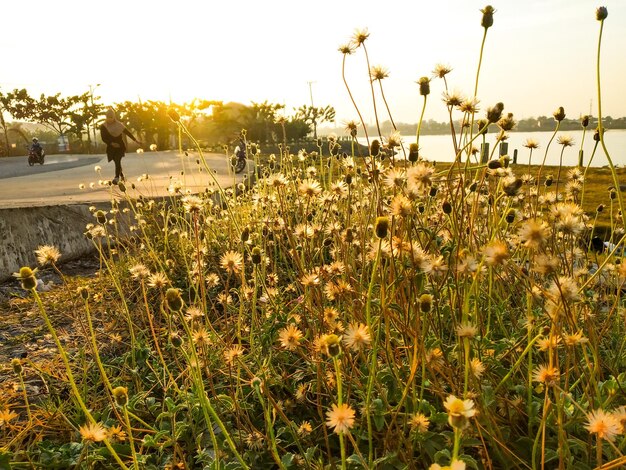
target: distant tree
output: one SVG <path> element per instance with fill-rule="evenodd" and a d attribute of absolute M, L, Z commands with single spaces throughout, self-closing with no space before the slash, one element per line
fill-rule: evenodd
<path fill-rule="evenodd" d="M 303 120 L 306 123 L 311 125 L 313 129 L 313 138 L 317 140 L 317 125 L 326 122 L 331 122 L 335 120 L 336 113 L 334 108 L 330 106 L 323 107 L 317 107 L 304 105 L 299 108 L 297 108 L 295 118 Z"/>
<path fill-rule="evenodd" d="M 263 142 L 268 142 L 274 140 L 279 130 L 276 121 L 280 110 L 284 109 L 284 105 L 265 102 L 259 103 L 252 102 L 251 106 L 246 108 L 243 117 L 242 125 L 248 131 L 248 139 Z"/>

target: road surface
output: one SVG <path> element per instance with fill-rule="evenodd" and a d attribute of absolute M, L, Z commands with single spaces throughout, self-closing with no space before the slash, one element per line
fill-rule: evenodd
<path fill-rule="evenodd" d="M 118 187 L 105 183 L 114 177 L 114 164 L 107 162 L 106 155 L 47 155 L 44 165 L 28 166 L 27 156 L 0 158 L 0 208 L 11 208 L 97 202 L 106 201 L 121 194 Z M 197 153 L 191 152 L 182 156 L 174 151 L 157 152 L 129 153 L 122 160 L 128 193 L 133 197 L 141 195 L 145 197 L 156 197 L 168 195 L 168 187 L 178 181 L 193 192 L 203 191 L 207 187 L 214 186 L 213 180 L 203 166 Z M 237 176 L 229 172 L 227 156 L 220 154 L 204 154 L 207 164 L 215 173 L 215 178 L 222 187 L 228 187 L 242 180 L 253 167 L 253 162 L 249 160 L 246 169 Z"/>

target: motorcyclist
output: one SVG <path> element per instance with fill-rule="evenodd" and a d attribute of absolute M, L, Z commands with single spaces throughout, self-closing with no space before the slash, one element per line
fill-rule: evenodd
<path fill-rule="evenodd" d="M 39 157 L 41 157 L 43 150 L 42 146 L 41 145 L 38 140 L 35 136 L 32 140 L 32 145 L 31 143 L 30 151 L 37 155 Z"/>

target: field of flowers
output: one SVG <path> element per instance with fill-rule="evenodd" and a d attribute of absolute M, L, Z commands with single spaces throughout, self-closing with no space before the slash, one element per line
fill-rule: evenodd
<path fill-rule="evenodd" d="M 96 211 L 86 233 L 99 251 L 101 270 L 94 280 L 66 279 L 63 303 L 37 291 L 37 271 L 25 266 L 16 275 L 32 296 L 58 351 L 58 360 L 45 367 L 17 357 L 4 371 L 22 385 L 0 398 L 0 468 L 244 469 L 295 468 L 442 469 L 611 469 L 626 466 L 624 427 L 626 420 L 626 312 L 622 294 L 626 280 L 626 262 L 621 262 L 625 218 L 616 170 L 611 166 L 613 185 L 594 214 L 583 210 L 586 168 L 511 168 L 507 157 L 480 162 L 479 147 L 489 126 L 498 126 L 500 142 L 516 123 L 500 102 L 480 114 L 477 99 L 445 94 L 444 105 L 464 124 L 453 131 L 455 164 L 440 166 L 421 159 L 418 134 L 405 155 L 396 135 L 371 140 L 368 155 L 340 152 L 335 137 L 319 142 L 318 152 L 292 152 L 285 144 L 279 155 L 264 155 L 253 142 L 247 147 L 255 162 L 249 184 L 225 189 L 211 183 L 203 193 L 189 194 L 181 183 L 165 201 L 137 195 L 131 183 L 118 185 L 125 197 L 113 201 L 110 211 Z M 55 323 L 61 309 L 70 309 L 81 338 L 72 342 Z M 42 399 L 30 397 L 22 376 L 36 371 L 48 391 Z M 595 222 L 602 211 L 610 212 L 605 246 L 592 243 Z M 340 49 L 345 58 L 366 49 L 368 32 L 362 30 Z M 441 66 L 417 83 L 426 105 L 432 79 L 446 79 L 449 69 Z M 37 252 L 41 265 L 56 270 L 60 252 L 48 245 Z M 565 110 L 555 110 L 555 151 L 561 152 L 573 142 L 557 132 Z M 377 80 L 383 100 L 384 68 L 369 69 L 373 97 Z M 589 131 L 598 151 L 605 151 L 600 108 L 598 129 Z M 485 36 L 493 22 L 494 9 L 487 5 L 480 20 Z M 355 143 L 364 121 L 346 122 L 346 131 Z M 602 6 L 595 13 L 601 29 L 608 14 Z M 199 148 L 197 170 L 210 177 Z M 173 111 L 170 116 L 186 134 L 185 124 Z M 131 219 L 128 233 L 122 234 L 121 221 Z"/>

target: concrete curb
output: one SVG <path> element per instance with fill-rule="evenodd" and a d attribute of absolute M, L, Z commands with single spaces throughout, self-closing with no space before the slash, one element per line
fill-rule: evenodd
<path fill-rule="evenodd" d="M 25 208 L 0 209 L 0 282 L 8 279 L 23 266 L 35 267 L 37 265 L 35 251 L 40 245 L 52 245 L 59 249 L 62 254 L 61 262 L 68 261 L 94 252 L 95 248 L 92 242 L 84 236 L 86 224 L 95 222 L 93 214 L 89 210 L 90 204 L 78 204 Z M 110 209 L 111 203 L 100 203 L 94 205 L 105 210 Z"/>

